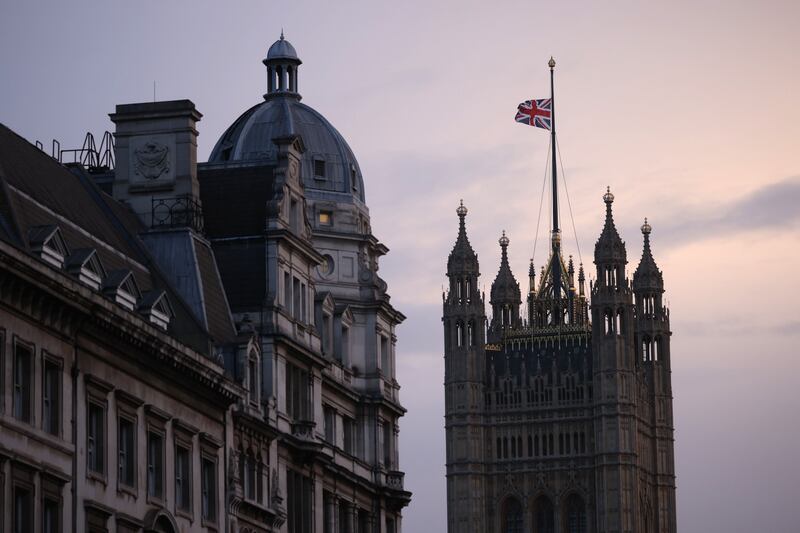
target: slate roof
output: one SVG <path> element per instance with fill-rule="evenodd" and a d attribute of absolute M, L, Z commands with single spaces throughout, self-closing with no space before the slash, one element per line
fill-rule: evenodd
<path fill-rule="evenodd" d="M 165 291 L 175 315 L 170 323 L 169 333 L 185 344 L 202 353 L 210 355 L 212 338 L 218 342 L 232 341 L 235 332 L 210 250 L 201 246 L 196 247 L 209 319 L 208 329 L 196 318 L 175 287 L 170 286 L 139 235 L 146 230 L 134 213 L 99 189 L 81 167 L 67 168 L 0 123 L 0 239 L 31 254 L 29 236 L 31 231 L 39 232 L 48 227 L 57 226 L 70 250 L 96 250 L 98 258 L 108 275 L 103 285 L 113 282 L 112 277 L 131 271 L 142 294 Z"/>

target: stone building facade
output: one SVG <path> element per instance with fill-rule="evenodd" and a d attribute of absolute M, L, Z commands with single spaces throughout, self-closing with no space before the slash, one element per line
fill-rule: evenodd
<path fill-rule="evenodd" d="M 479 261 L 466 235 L 466 206 L 458 206 L 459 232 L 447 265 L 448 289 L 443 295 L 445 366 L 448 532 L 551 533 L 675 533 L 676 527 L 669 311 L 663 302 L 664 280 L 652 256 L 649 239 L 652 228 L 645 219 L 643 254 L 631 281 L 626 276 L 627 250 L 615 227 L 612 214 L 613 196 L 609 190 L 605 196 L 606 222 L 595 247 L 596 281 L 587 287 L 583 264 L 576 270 L 571 256 L 564 260 L 558 226 L 551 236 L 551 252 L 537 279 L 532 261 L 529 272 L 529 290 L 523 305 L 522 293 L 508 263 L 509 238 L 504 233 L 500 240 L 501 264 L 490 291 L 491 318 L 487 318 L 484 295 L 478 291 Z"/>
<path fill-rule="evenodd" d="M 0 125 L 0 532 L 162 532 L 195 531 L 315 533 L 396 533 L 401 531 L 401 509 L 411 501 L 399 469 L 398 432 L 403 409 L 395 376 L 395 328 L 405 317 L 391 306 L 385 282 L 377 275 L 379 258 L 389 250 L 372 235 L 361 173 L 353 153 L 339 133 L 315 110 L 299 102 L 297 53 L 282 35 L 267 54 L 268 88 L 263 101 L 246 112 L 224 133 L 207 163 L 197 163 L 197 123 L 203 117 L 189 100 L 120 105 L 110 117 L 116 126 L 113 164 L 101 166 L 97 154 L 81 153 L 85 164 L 65 165 Z"/>

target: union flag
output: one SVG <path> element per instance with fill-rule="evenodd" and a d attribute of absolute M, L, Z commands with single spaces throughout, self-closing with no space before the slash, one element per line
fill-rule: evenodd
<path fill-rule="evenodd" d="M 539 99 L 537 100 L 529 100 L 519 104 L 517 113 L 515 119 L 517 122 L 549 130 L 552 128 L 552 99 Z"/>

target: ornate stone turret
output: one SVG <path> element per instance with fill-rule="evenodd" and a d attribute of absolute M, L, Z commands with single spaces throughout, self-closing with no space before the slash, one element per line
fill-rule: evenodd
<path fill-rule="evenodd" d="M 597 267 L 597 284 L 602 287 L 618 288 L 624 277 L 624 268 L 627 262 L 625 245 L 618 233 L 613 220 L 612 207 L 614 196 L 608 187 L 603 199 L 606 205 L 606 215 L 604 227 L 595 246 L 595 263 Z"/>
<path fill-rule="evenodd" d="M 504 231 L 499 241 L 501 249 L 501 261 L 498 273 L 492 285 L 490 301 L 493 313 L 491 329 L 496 332 L 511 327 L 517 327 L 520 321 L 519 312 L 519 307 L 521 303 L 521 294 L 519 286 L 510 268 L 508 261 L 507 249 L 510 242 Z"/>
<path fill-rule="evenodd" d="M 649 236 L 652 230 L 651 226 L 645 217 L 644 223 L 641 227 L 644 239 L 642 256 L 639 264 L 633 276 L 633 280 L 632 285 L 635 292 L 640 293 L 644 292 L 663 293 L 664 289 L 663 277 L 661 272 L 658 268 L 651 252 Z"/>

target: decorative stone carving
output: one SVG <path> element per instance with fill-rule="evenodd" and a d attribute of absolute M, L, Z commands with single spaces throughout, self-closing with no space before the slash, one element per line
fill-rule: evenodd
<path fill-rule="evenodd" d="M 169 148 L 165 145 L 156 141 L 148 141 L 142 146 L 134 150 L 135 172 L 140 175 L 149 180 L 153 180 L 157 179 L 170 171 L 169 156 Z"/>

